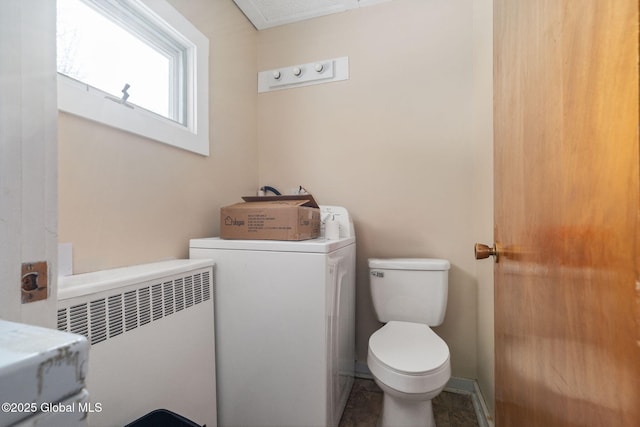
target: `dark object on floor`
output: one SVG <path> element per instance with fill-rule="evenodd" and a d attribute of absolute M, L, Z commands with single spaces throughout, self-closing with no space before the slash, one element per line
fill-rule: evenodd
<path fill-rule="evenodd" d="M 160 427 L 158 426 L 167 427 L 207 427 L 205 426 L 201 426 L 182 416 L 165 409 L 158 409 L 147 414 L 124 427 Z"/>

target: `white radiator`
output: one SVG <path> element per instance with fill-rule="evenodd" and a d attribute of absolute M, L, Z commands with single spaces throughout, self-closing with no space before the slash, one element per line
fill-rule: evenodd
<path fill-rule="evenodd" d="M 216 426 L 214 311 L 215 270 L 213 260 L 172 260 L 60 278 L 58 294 L 58 329 L 86 335 L 91 345 L 87 381 L 93 412 L 89 414 L 89 426 L 123 426 L 155 409 L 169 409 L 201 425 Z"/>

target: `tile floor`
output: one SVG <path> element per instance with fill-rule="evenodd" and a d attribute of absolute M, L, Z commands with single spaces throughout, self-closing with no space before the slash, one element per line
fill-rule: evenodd
<path fill-rule="evenodd" d="M 382 392 L 373 380 L 356 378 L 344 412 L 339 427 L 375 427 L 382 405 Z M 470 395 L 459 394 L 450 392 L 443 392 L 433 400 L 434 417 L 437 427 L 479 427 Z"/>

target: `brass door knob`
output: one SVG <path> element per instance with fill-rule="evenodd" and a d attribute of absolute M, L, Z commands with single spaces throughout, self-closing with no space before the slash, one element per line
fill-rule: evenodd
<path fill-rule="evenodd" d="M 488 258 L 489 256 L 493 256 L 496 263 L 499 261 L 499 254 L 497 248 L 495 244 L 491 247 L 484 244 L 476 243 L 474 247 L 474 252 L 476 260 Z"/>

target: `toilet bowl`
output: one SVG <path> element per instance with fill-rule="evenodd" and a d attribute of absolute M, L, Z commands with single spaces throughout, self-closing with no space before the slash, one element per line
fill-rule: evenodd
<path fill-rule="evenodd" d="M 384 393 L 383 408 L 379 426 L 435 426 L 431 404 L 431 400 L 443 390 L 451 376 L 449 350 L 445 342 L 426 325 L 417 323 L 391 321 L 373 334 L 369 340 L 367 363 L 375 381 Z"/>
<path fill-rule="evenodd" d="M 369 340 L 367 363 L 375 381 L 384 393 L 382 412 L 378 422 L 379 427 L 435 427 L 431 400 L 443 390 L 451 376 L 449 347 L 428 325 L 438 325 L 443 321 L 446 299 L 448 262 L 443 260 L 375 260 L 368 260 L 371 271 L 371 287 L 375 310 L 379 319 L 387 324 L 372 334 Z"/>

